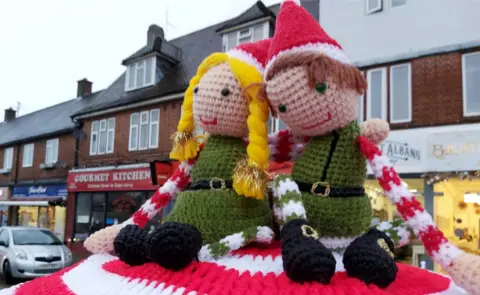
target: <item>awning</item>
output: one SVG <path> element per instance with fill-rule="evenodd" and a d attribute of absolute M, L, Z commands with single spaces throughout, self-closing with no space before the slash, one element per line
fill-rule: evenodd
<path fill-rule="evenodd" d="M 9 206 L 49 206 L 49 205 L 48 201 L 0 201 L 0 205 Z"/>

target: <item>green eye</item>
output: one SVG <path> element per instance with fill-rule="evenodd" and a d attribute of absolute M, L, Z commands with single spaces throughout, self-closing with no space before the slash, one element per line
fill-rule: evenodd
<path fill-rule="evenodd" d="M 325 93 L 328 88 L 327 84 L 323 82 L 321 83 L 316 84 L 316 91 L 320 94 L 321 94 Z"/>
<path fill-rule="evenodd" d="M 286 105 L 282 104 L 281 103 L 278 107 L 279 112 L 284 113 L 288 110 L 287 109 Z"/>

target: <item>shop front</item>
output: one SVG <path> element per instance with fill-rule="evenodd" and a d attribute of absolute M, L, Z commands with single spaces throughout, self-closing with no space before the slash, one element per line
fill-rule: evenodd
<path fill-rule="evenodd" d="M 51 230 L 59 239 L 64 240 L 65 226 L 66 208 L 61 205 L 67 196 L 66 184 L 44 184 L 40 185 L 28 185 L 14 186 L 13 189 L 11 199 L 6 201 L 0 201 L 0 205 L 6 206 L 10 207 L 9 211 L 11 215 L 10 221 L 11 225 L 22 226 L 46 228 Z"/>
<path fill-rule="evenodd" d="M 149 164 L 137 164 L 125 166 L 79 169 L 69 171 L 68 182 L 69 202 L 68 207 L 72 213 L 69 217 L 67 240 L 74 242 L 83 241 L 90 235 L 99 230 L 111 225 L 121 223 L 131 217 L 140 207 L 170 176 L 172 172 L 172 165 L 163 163 L 162 169 L 151 169 Z M 161 220 L 162 214 L 166 214 L 165 210 L 169 210 L 171 203 L 166 209 L 151 220 L 149 226 L 153 226 Z M 152 184 L 152 171 L 156 171 L 156 184 Z"/>
<path fill-rule="evenodd" d="M 0 205 L 0 227 L 8 225 L 8 206 L 4 205 Z M 7 201 L 9 197 L 9 187 L 0 187 L 0 202 L 3 201 Z"/>

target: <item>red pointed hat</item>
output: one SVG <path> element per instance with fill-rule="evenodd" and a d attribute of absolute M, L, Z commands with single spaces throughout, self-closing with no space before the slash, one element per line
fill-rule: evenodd
<path fill-rule="evenodd" d="M 271 44 L 272 39 L 271 38 L 249 43 L 244 43 L 239 45 L 233 49 L 227 52 L 228 56 L 234 57 L 251 65 L 255 67 L 262 74 L 264 73 L 268 55 L 268 51 Z"/>
<path fill-rule="evenodd" d="M 266 72 L 270 68 L 274 61 L 283 56 L 300 52 L 316 52 L 324 54 L 329 57 L 346 64 L 351 64 L 339 43 L 329 36 L 322 28 L 316 19 L 305 9 L 301 6 L 299 0 L 284 0 L 277 16 L 275 32 L 268 54 L 268 59 L 266 67 Z"/>

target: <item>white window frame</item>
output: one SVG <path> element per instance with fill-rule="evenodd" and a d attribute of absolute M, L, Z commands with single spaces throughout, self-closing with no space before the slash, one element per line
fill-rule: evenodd
<path fill-rule="evenodd" d="M 252 41 L 254 36 L 254 32 L 253 29 L 258 25 L 263 23 L 263 39 L 265 39 L 269 38 L 270 34 L 270 28 L 268 20 L 263 22 L 254 23 L 249 27 L 242 27 L 237 29 L 236 39 L 236 46 L 240 45 L 239 41 L 241 37 L 240 32 L 244 30 L 249 29 L 250 42 Z M 230 50 L 234 49 L 232 48 L 227 48 L 228 46 L 228 34 L 233 32 L 231 31 L 228 32 L 223 34 L 222 39 L 222 49 L 224 52 Z"/>
<path fill-rule="evenodd" d="M 139 115 L 139 123 L 138 142 L 138 150 L 147 150 L 149 145 L 149 129 L 150 115 L 149 117 L 150 112 L 148 111 L 141 111 Z M 145 124 L 147 127 L 147 139 L 145 147 L 142 147 L 141 144 L 141 129 Z M 142 121 L 142 116 L 143 116 L 146 115 L 146 121 Z"/>
<path fill-rule="evenodd" d="M 237 33 L 237 47 L 240 43 L 240 39 L 245 39 L 249 38 L 249 41 L 243 42 L 245 43 L 252 42 L 253 40 L 253 26 L 252 26 L 248 28 L 243 28 L 238 30 Z M 244 36 L 242 36 L 241 32 L 248 30 L 248 34 Z"/>
<path fill-rule="evenodd" d="M 148 140 L 148 148 L 153 149 L 158 148 L 159 144 L 160 124 L 159 126 L 160 120 L 160 109 L 152 109 L 151 111 L 150 109 L 149 121 Z M 152 126 L 153 126 L 155 125 L 157 126 L 156 143 L 153 144 L 151 143 L 152 139 Z M 158 112 L 158 119 L 155 119 L 158 121 L 152 121 L 152 117 L 153 112 Z"/>
<path fill-rule="evenodd" d="M 480 116 L 480 112 L 468 112 L 467 105 L 467 95 L 466 74 L 467 76 L 466 69 L 466 58 L 470 56 L 480 55 L 480 51 L 476 52 L 468 53 L 462 55 L 462 88 L 463 114 L 464 117 Z"/>
<path fill-rule="evenodd" d="M 130 115 L 130 119 L 129 140 L 129 151 L 134 151 L 138 150 L 139 143 L 138 141 L 139 139 L 140 113 L 136 112 L 137 113 L 133 113 Z M 132 146 L 132 139 L 131 141 L 133 130 L 136 129 L 136 146 Z M 133 124 L 133 118 L 134 116 L 138 116 L 138 122 L 137 124 Z"/>
<path fill-rule="evenodd" d="M 107 126 L 106 145 L 106 154 L 110 154 L 114 152 L 115 140 L 115 130 L 116 118 L 114 117 L 107 119 Z M 109 151 L 109 136 L 110 132 L 112 135 L 111 137 L 112 139 L 111 149 Z M 108 124 L 111 122 L 113 122 L 112 124 Z"/>
<path fill-rule="evenodd" d="M 381 112 L 382 114 L 380 119 L 387 120 L 387 85 L 386 81 L 387 69 L 386 67 L 380 67 L 382 68 L 377 68 L 371 69 L 367 71 L 367 82 L 368 87 L 367 92 L 367 103 L 366 105 L 367 109 L 366 116 L 367 114 L 366 119 L 371 119 L 371 85 L 370 80 L 371 82 L 371 73 L 377 71 L 381 71 L 382 73 L 382 108 Z"/>
<path fill-rule="evenodd" d="M 404 63 L 402 64 L 398 64 L 390 67 L 389 79 L 390 86 L 389 84 L 390 94 L 390 123 L 394 124 L 399 123 L 404 123 L 411 122 L 412 120 L 412 74 L 411 63 Z M 394 120 L 394 115 L 393 117 L 394 112 L 393 103 L 392 104 L 394 93 L 394 88 L 393 69 L 397 68 L 398 67 L 402 67 L 404 66 L 408 66 L 408 88 L 409 88 L 407 101 L 409 105 L 409 111 L 408 116 L 406 119 L 398 120 Z"/>
<path fill-rule="evenodd" d="M 368 14 L 372 14 L 378 12 L 382 10 L 382 1 L 384 0 L 377 0 L 377 6 L 373 8 L 369 9 L 369 0 L 364 0 L 365 6 L 365 13 Z"/>
<path fill-rule="evenodd" d="M 91 127 L 90 146 L 90 155 L 97 155 L 99 140 L 99 131 L 100 121 L 92 121 Z M 96 135 L 96 139 L 94 143 L 93 139 L 93 136 Z M 96 127 L 97 126 L 96 131 L 94 131 L 94 127 L 96 123 Z"/>
<path fill-rule="evenodd" d="M 58 159 L 59 141 L 59 139 L 57 138 L 55 139 L 51 139 L 46 141 L 45 159 L 45 163 L 48 164 L 53 164 L 57 163 Z M 52 159 L 49 159 L 48 153 L 49 155 L 49 146 L 51 146 L 52 150 Z"/>
<path fill-rule="evenodd" d="M 147 87 L 151 86 L 155 84 L 155 80 L 156 62 L 156 56 L 151 56 L 128 65 L 127 66 L 125 84 L 125 91 L 129 91 Z M 142 85 L 137 85 L 137 71 L 139 67 L 144 67 L 144 80 L 143 78 L 144 84 Z M 151 79 L 150 83 L 146 83 L 147 68 L 146 64 L 148 61 L 152 61 L 151 75 Z M 134 85 L 130 88 L 129 83 L 130 77 L 133 73 L 134 77 Z"/>
<path fill-rule="evenodd" d="M 25 144 L 23 147 L 23 154 L 22 167 L 24 168 L 33 167 L 34 149 L 34 143 L 29 143 L 31 144 Z"/>
<path fill-rule="evenodd" d="M 13 166 L 13 147 L 9 147 L 4 149 L 4 156 L 3 169 L 5 170 L 9 169 L 11 170 Z"/>
<path fill-rule="evenodd" d="M 110 154 L 114 152 L 115 134 L 115 125 L 116 121 L 115 117 L 111 117 L 111 118 L 93 121 L 91 125 L 90 148 L 90 156 L 99 155 Z M 100 129 L 104 122 L 105 128 L 105 152 L 99 152 L 100 144 L 100 131 L 104 131 Z M 112 148 L 113 149 L 109 150 L 108 143 L 109 133 L 113 133 L 112 138 Z M 96 142 L 93 141 L 93 135 L 96 135 Z M 97 131 L 94 130 L 95 123 L 97 126 Z M 109 122 L 113 122 L 112 126 L 109 125 Z"/>

